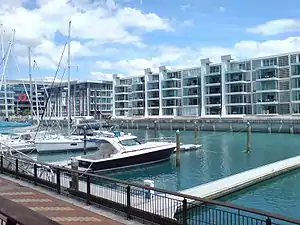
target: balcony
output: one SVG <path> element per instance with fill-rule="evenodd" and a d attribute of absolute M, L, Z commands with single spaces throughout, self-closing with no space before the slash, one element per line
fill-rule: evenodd
<path fill-rule="evenodd" d="M 256 82 L 255 87 L 256 85 L 256 91 L 257 93 L 264 92 L 279 92 L 279 88 L 278 81 L 274 80 L 272 81 Z"/>
<path fill-rule="evenodd" d="M 164 81 L 162 85 L 162 88 L 165 89 L 180 89 L 180 81 L 177 81 L 172 80 L 168 81 Z"/>
<path fill-rule="evenodd" d="M 199 83 L 197 78 L 185 78 L 183 81 L 183 87 L 189 87 L 198 86 L 198 82 Z"/>
<path fill-rule="evenodd" d="M 206 104 L 209 105 L 220 105 L 221 103 L 221 97 L 219 96 L 212 96 L 214 97 L 210 97 L 206 98 Z"/>
<path fill-rule="evenodd" d="M 278 70 L 276 69 L 263 69 L 258 72 L 258 76 L 257 76 L 256 80 L 277 80 L 279 79 L 278 74 Z"/>
<path fill-rule="evenodd" d="M 181 71 L 175 71 L 173 72 L 167 72 L 166 77 L 163 79 L 166 81 L 173 81 L 180 80 L 181 78 Z"/>
<path fill-rule="evenodd" d="M 180 106 L 180 100 L 176 99 L 169 99 L 167 100 L 163 100 L 163 107 L 176 107 Z"/>
<path fill-rule="evenodd" d="M 275 94 L 264 94 L 266 93 L 258 95 L 257 96 L 257 102 L 255 103 L 260 104 L 278 104 L 278 98 L 279 98 L 278 94 L 274 93 Z"/>
<path fill-rule="evenodd" d="M 148 94 L 148 99 L 159 99 L 159 93 L 157 92 L 152 92 Z"/>
<path fill-rule="evenodd" d="M 132 87 L 132 92 L 143 92 L 145 89 L 144 84 L 133 84 Z"/>
<path fill-rule="evenodd" d="M 184 89 L 183 92 L 183 97 L 189 97 L 194 96 L 194 97 L 199 95 L 198 88 L 190 88 L 188 89 Z"/>
<path fill-rule="evenodd" d="M 219 76 L 215 76 L 207 77 L 206 80 L 206 86 L 210 86 L 219 85 L 221 84 L 221 76 L 217 75 Z"/>
<path fill-rule="evenodd" d="M 155 90 L 159 90 L 159 83 L 150 83 L 152 84 L 148 84 L 148 91 L 149 91 L 152 90 L 150 91 Z"/>
<path fill-rule="evenodd" d="M 297 77 L 297 76 L 300 77 L 300 62 L 299 65 L 292 65 L 291 71 L 292 70 L 291 72 L 292 76 Z"/>
<path fill-rule="evenodd" d="M 218 85 L 218 87 L 211 86 L 213 87 L 206 87 L 206 93 L 204 94 L 209 95 L 221 95 L 221 89 Z"/>
<path fill-rule="evenodd" d="M 226 83 L 245 83 L 250 81 L 246 79 L 246 73 L 244 72 L 235 72 L 231 73 L 227 73 L 226 76 Z"/>

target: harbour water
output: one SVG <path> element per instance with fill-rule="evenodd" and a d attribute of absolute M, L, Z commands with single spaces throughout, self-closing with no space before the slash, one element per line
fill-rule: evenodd
<path fill-rule="evenodd" d="M 156 181 L 154 186 L 174 191 L 179 191 L 250 169 L 300 154 L 300 146 L 299 135 L 283 134 L 252 133 L 251 137 L 252 141 L 252 150 L 250 154 L 245 153 L 246 133 L 199 132 L 198 143 L 202 145 L 201 150 L 181 153 L 181 166 L 176 169 L 175 162 L 175 156 L 171 157 L 170 161 L 158 164 L 146 166 L 128 170 L 105 174 L 112 177 L 141 183 L 146 179 L 150 179 Z M 296 171 L 277 178 L 249 188 L 245 190 L 226 197 L 220 200 L 230 202 L 248 207 L 260 209 L 266 211 L 277 213 L 296 218 L 300 218 L 299 210 L 300 206 L 300 191 L 299 189 L 300 171 Z M 38 160 L 46 162 L 66 160 L 75 155 L 83 153 L 64 153 L 38 156 Z M 154 130 L 127 130 L 142 139 L 151 139 L 155 137 Z M 186 144 L 194 142 L 194 133 L 191 131 L 182 131 L 181 136 L 181 141 Z M 158 131 L 157 137 L 175 137 L 175 131 Z"/>

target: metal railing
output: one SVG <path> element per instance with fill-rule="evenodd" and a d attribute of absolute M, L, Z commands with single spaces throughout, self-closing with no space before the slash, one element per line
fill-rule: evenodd
<path fill-rule="evenodd" d="M 143 220 L 161 224 L 181 224 L 186 225 L 191 224 L 201 224 L 224 225 L 234 224 L 239 225 L 275 225 L 284 224 L 288 225 L 295 224 L 300 224 L 300 220 L 290 218 L 275 214 L 222 202 L 214 201 L 183 194 L 119 180 L 103 176 L 69 169 L 46 164 L 43 164 L 43 168 L 49 167 L 49 171 L 53 171 L 52 179 L 47 179 L 47 176 L 38 176 L 41 167 L 29 160 L 28 163 L 34 163 L 33 167 L 33 174 L 18 170 L 19 159 L 13 156 L 1 155 L 0 168 L 1 173 L 12 175 L 16 177 L 53 190 L 60 194 L 70 195 L 85 201 L 87 204 L 100 205 L 123 213 L 127 218 L 136 217 Z M 14 166 L 10 163 L 13 159 L 15 161 Z"/>

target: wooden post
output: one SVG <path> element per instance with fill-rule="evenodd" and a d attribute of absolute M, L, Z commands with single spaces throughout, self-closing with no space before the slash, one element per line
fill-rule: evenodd
<path fill-rule="evenodd" d="M 179 167 L 180 165 L 180 133 L 178 129 L 176 132 L 176 167 Z"/>
<path fill-rule="evenodd" d="M 157 121 L 155 119 L 154 124 L 154 135 L 156 139 L 157 137 Z"/>
<path fill-rule="evenodd" d="M 198 143 L 198 128 L 196 120 L 194 123 L 194 144 L 197 145 Z"/>
<path fill-rule="evenodd" d="M 71 189 L 78 191 L 79 181 L 78 173 L 74 172 L 72 172 L 70 186 Z M 78 159 L 72 158 L 71 161 L 71 169 L 74 170 L 78 171 L 79 164 L 77 160 Z"/>
<path fill-rule="evenodd" d="M 293 125 L 290 125 L 290 129 L 288 130 L 290 130 L 290 134 L 294 134 L 294 129 Z"/>
<path fill-rule="evenodd" d="M 246 153 L 250 153 L 251 149 L 251 127 L 250 122 L 247 122 L 247 136 L 246 149 Z"/>
<path fill-rule="evenodd" d="M 87 145 L 86 147 L 87 143 L 87 137 L 86 132 L 87 126 L 83 126 L 84 132 L 84 155 L 86 155 L 86 151 Z"/>

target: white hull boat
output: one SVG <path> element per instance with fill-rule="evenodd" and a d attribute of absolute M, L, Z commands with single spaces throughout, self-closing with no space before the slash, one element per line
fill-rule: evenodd
<path fill-rule="evenodd" d="M 136 136 L 128 135 L 120 135 L 122 136 L 110 137 L 104 137 L 94 138 L 94 140 L 98 145 L 98 151 L 93 154 L 75 157 L 75 158 L 79 163 L 79 167 L 95 172 L 98 171 L 107 171 L 116 170 L 142 165 L 155 163 L 164 161 L 169 159 L 170 156 L 173 152 L 177 145 L 173 143 L 163 142 L 150 142 L 142 143 L 138 141 Z"/>
<path fill-rule="evenodd" d="M 13 151 L 26 152 L 30 152 L 35 150 L 35 145 L 33 141 L 31 140 L 31 136 L 26 134 L 13 134 L 9 135 L 1 135 L 0 138 L 1 145 L 0 146 L 0 150 L 3 151 L 8 151 L 15 152 Z"/>
<path fill-rule="evenodd" d="M 52 138 L 46 139 L 40 139 L 36 141 L 35 140 L 35 145 L 37 152 L 41 153 L 50 152 L 58 152 L 75 151 L 84 150 L 84 141 L 82 137 L 67 137 L 60 136 Z M 97 144 L 93 142 L 86 141 L 86 150 L 90 150 L 97 149 Z"/>

